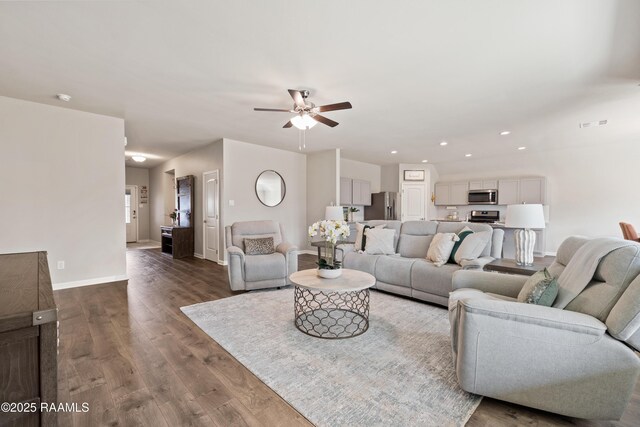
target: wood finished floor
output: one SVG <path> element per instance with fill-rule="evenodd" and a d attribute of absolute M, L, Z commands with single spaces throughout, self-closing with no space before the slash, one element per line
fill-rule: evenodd
<path fill-rule="evenodd" d="M 196 326 L 178 309 L 182 306 L 232 296 L 227 283 L 226 270 L 214 263 L 197 259 L 174 260 L 155 249 L 127 251 L 129 284 L 100 285 L 56 291 L 55 295 L 60 311 L 59 397 L 61 402 L 89 402 L 89 413 L 60 414 L 59 426 L 259 426 L 307 426 L 311 424 Z M 638 426 L 640 422 L 640 384 L 621 422 L 593 422 L 571 419 L 485 398 L 470 420 L 467 426 L 525 425 L 529 426 L 576 425 Z M 300 269 L 313 267 L 313 256 L 301 255 Z"/>

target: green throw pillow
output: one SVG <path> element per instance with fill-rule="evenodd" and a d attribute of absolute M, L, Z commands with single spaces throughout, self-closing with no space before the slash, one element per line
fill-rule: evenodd
<path fill-rule="evenodd" d="M 545 269 L 537 272 L 528 279 L 519 294 L 517 300 L 520 302 L 545 306 L 552 306 L 558 294 L 558 284 L 556 278 L 553 277 L 546 268 Z"/>
<path fill-rule="evenodd" d="M 460 240 L 456 241 L 452 250 L 448 263 L 451 263 L 456 264 L 455 258 L 454 257 L 462 242 L 468 235 L 473 234 L 473 230 L 465 230 L 463 229 L 458 235 L 459 239 Z"/>

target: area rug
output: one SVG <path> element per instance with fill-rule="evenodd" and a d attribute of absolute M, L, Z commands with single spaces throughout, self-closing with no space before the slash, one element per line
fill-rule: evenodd
<path fill-rule="evenodd" d="M 463 426 L 480 403 L 481 397 L 464 392 L 457 384 L 450 347 L 448 318 L 446 309 L 374 291 L 371 294 L 369 330 L 357 337 L 339 340 L 329 340 L 310 337 L 297 330 L 293 323 L 293 289 L 256 291 L 228 298 L 180 308 L 190 319 L 299 412 L 317 426 Z"/>

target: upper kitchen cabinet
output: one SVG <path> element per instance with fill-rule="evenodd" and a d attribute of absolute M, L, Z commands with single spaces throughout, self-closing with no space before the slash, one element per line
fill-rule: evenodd
<path fill-rule="evenodd" d="M 456 206 L 464 205 L 468 205 L 468 200 L 469 182 L 458 182 L 456 183 L 451 183 L 450 186 L 449 204 Z"/>
<path fill-rule="evenodd" d="M 370 181 L 353 179 L 352 182 L 352 205 L 361 206 L 371 206 L 371 185 Z"/>
<path fill-rule="evenodd" d="M 453 183 L 439 183 L 435 184 L 435 205 L 440 206 L 444 206 L 449 205 L 453 206 L 468 205 L 468 198 L 469 182 L 455 182 Z"/>
<path fill-rule="evenodd" d="M 434 204 L 437 206 L 444 206 L 449 205 L 450 184 L 446 183 L 435 183 L 435 200 Z"/>
<path fill-rule="evenodd" d="M 520 178 L 520 203 L 535 204 L 546 204 L 546 182 L 545 178 L 539 177 L 535 177 L 531 178 Z"/>
<path fill-rule="evenodd" d="M 351 205 L 353 198 L 353 188 L 352 186 L 353 180 L 349 178 L 341 177 L 340 182 L 340 205 Z"/>
<path fill-rule="evenodd" d="M 340 182 L 340 205 L 366 206 L 371 206 L 371 183 L 368 181 L 341 177 Z"/>
<path fill-rule="evenodd" d="M 494 190 L 498 188 L 498 181 L 494 179 L 490 180 L 480 180 L 470 181 L 469 184 L 469 190 Z"/>
<path fill-rule="evenodd" d="M 543 177 L 531 177 L 529 178 L 509 179 L 499 180 L 498 185 L 498 193 L 499 205 L 520 204 L 524 203 L 529 204 L 546 204 L 546 179 Z"/>
<path fill-rule="evenodd" d="M 498 181 L 498 205 L 520 204 L 519 183 L 519 179 L 502 179 Z"/>

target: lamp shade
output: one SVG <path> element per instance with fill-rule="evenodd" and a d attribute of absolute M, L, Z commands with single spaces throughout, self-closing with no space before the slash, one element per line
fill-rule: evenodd
<path fill-rule="evenodd" d="M 304 130 L 309 129 L 316 125 L 317 121 L 307 114 L 301 114 L 303 115 L 298 115 L 294 117 L 290 120 L 293 125 L 300 130 Z"/>
<path fill-rule="evenodd" d="M 342 206 L 327 206 L 325 209 L 325 219 L 328 220 L 340 221 L 344 220 L 344 217 L 343 210 Z"/>
<path fill-rule="evenodd" d="M 509 228 L 528 229 L 541 229 L 545 228 L 545 219 L 543 207 L 541 204 L 519 204 L 517 205 L 508 205 L 506 213 L 505 227 Z"/>

